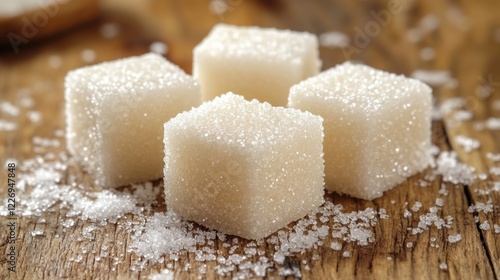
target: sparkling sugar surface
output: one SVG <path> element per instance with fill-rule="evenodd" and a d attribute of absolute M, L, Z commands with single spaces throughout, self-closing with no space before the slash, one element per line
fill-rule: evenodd
<path fill-rule="evenodd" d="M 209 228 L 251 239 L 264 237 L 293 221 L 302 217 L 323 203 L 323 150 L 322 145 L 323 135 L 322 118 L 309 113 L 287 108 L 273 107 L 267 103 L 260 103 L 256 100 L 247 101 L 241 96 L 228 93 L 187 112 L 180 114 L 165 124 L 165 163 L 164 176 L 166 201 L 169 207 L 185 218 L 199 223 Z"/>
<path fill-rule="evenodd" d="M 157 54 L 147 54 L 139 57 L 133 57 L 82 68 L 68 72 L 65 82 L 66 116 L 68 149 L 93 176 L 98 183 L 105 186 L 115 186 L 159 178 L 162 176 L 163 162 L 162 124 L 182 111 L 200 105 L 201 99 L 197 82 L 178 67 Z"/>
<path fill-rule="evenodd" d="M 167 266 L 161 273 L 150 277 L 168 277 L 174 273 L 179 277 L 188 270 L 200 277 L 216 275 L 240 279 L 266 276 L 276 271 L 279 276 L 300 276 L 301 271 L 313 270 L 321 255 L 334 253 L 338 258 L 359 256 L 359 250 L 369 250 L 380 239 L 379 232 L 392 224 L 397 217 L 389 217 L 384 209 L 362 208 L 357 211 L 348 212 L 339 204 L 333 204 L 331 196 L 327 195 L 325 203 L 304 217 L 263 239 L 252 241 L 226 235 L 220 232 L 210 230 L 187 221 L 171 211 L 158 210 L 158 202 L 163 200 L 161 182 L 133 185 L 122 190 L 111 190 L 93 187 L 81 180 L 76 161 L 65 153 L 52 152 L 59 149 L 65 135 L 59 130 L 54 132 L 58 138 L 36 137 L 32 139 L 35 154 L 41 154 L 34 158 L 18 160 L 10 157 L 6 162 L 15 162 L 18 166 L 16 195 L 19 199 L 16 209 L 17 215 L 32 219 L 39 225 L 28 232 L 27 238 L 37 239 L 49 238 L 70 240 L 78 244 L 77 249 L 62 249 L 68 263 L 83 263 L 88 261 L 108 264 L 104 271 L 117 271 L 125 262 L 132 272 L 146 274 L 150 271 Z M 411 251 L 430 240 L 430 250 L 437 249 L 442 242 L 448 240 L 459 241 L 464 229 L 454 224 L 454 218 L 444 213 L 451 203 L 441 191 L 433 206 L 427 202 L 407 201 L 393 202 L 410 209 L 404 209 L 406 219 L 413 219 L 407 236 L 420 235 L 417 240 L 405 239 L 398 241 L 404 250 Z M 485 223 L 485 219 L 493 218 L 498 207 L 489 199 L 484 203 L 477 203 L 464 214 L 483 215 L 477 221 L 484 232 L 488 226 L 491 233 L 500 234 L 500 226 L 492 221 Z M 119 232 L 126 231 L 127 238 L 108 239 L 109 227 L 116 228 Z M 54 213 L 59 213 L 56 235 L 51 231 Z M 10 215 L 4 203 L 0 208 L 0 216 Z M 437 157 L 446 152 L 434 147 L 432 153 Z M 115 249 L 125 245 L 127 251 L 119 254 Z M 425 193 L 430 189 L 409 186 Z M 432 175 L 440 176 L 439 172 L 430 169 Z M 412 242 L 413 248 L 405 247 L 408 242 Z M 456 164 L 448 165 L 448 169 L 456 168 Z M 299 264 L 294 263 L 295 258 L 301 260 Z M 446 246 L 460 246 L 455 243 Z M 432 169 L 438 164 L 432 163 Z"/>
<path fill-rule="evenodd" d="M 381 196 L 383 192 L 402 182 L 408 177 L 426 168 L 430 161 L 429 151 L 431 143 L 431 112 L 432 104 L 431 89 L 426 85 L 416 80 L 378 70 L 367 66 L 347 62 L 291 87 L 288 106 L 311 112 L 324 117 L 325 137 L 324 145 L 325 157 L 325 169 L 327 189 L 365 199 L 373 199 Z"/>
<path fill-rule="evenodd" d="M 210 33 L 194 50 L 193 76 L 198 79 L 201 85 L 201 90 L 204 100 L 210 100 L 217 96 L 230 91 L 238 93 L 250 100 L 255 98 L 262 102 L 266 101 L 274 105 L 282 106 L 286 105 L 289 87 L 319 72 L 321 65 L 318 49 L 318 41 L 315 35 L 309 33 L 284 30 L 278 30 L 273 28 L 239 27 L 222 24 L 217 24 Z"/>

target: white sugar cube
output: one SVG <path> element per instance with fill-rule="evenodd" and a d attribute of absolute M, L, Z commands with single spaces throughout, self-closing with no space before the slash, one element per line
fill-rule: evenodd
<path fill-rule="evenodd" d="M 299 32 L 269 28 L 247 27 L 239 27 L 222 24 L 217 24 L 210 33 L 194 50 L 193 76 L 200 81 L 203 100 L 210 100 L 229 91 L 237 92 L 242 95 L 248 100 L 257 99 L 262 102 L 268 102 L 276 106 L 286 106 L 288 93 L 291 86 L 306 78 L 317 74 L 321 66 L 321 61 L 319 57 L 317 36 L 306 32 Z"/>
<path fill-rule="evenodd" d="M 262 238 L 285 226 L 289 223 L 306 215 L 323 203 L 324 181 L 323 149 L 322 144 L 323 135 L 322 118 L 290 108 L 274 107 L 267 103 L 260 103 L 256 100 L 247 101 L 241 96 L 228 93 L 187 112 L 180 114 L 165 124 L 165 158 L 164 181 L 167 206 L 185 218 L 199 223 L 209 228 L 251 239 Z"/>
<path fill-rule="evenodd" d="M 427 168 L 430 159 L 428 152 L 431 145 L 431 89 L 420 81 L 389 73 L 366 66 L 347 62 L 291 87 L 288 106 L 311 112 L 324 117 L 325 137 L 324 145 L 325 159 L 325 178 L 327 189 L 365 199 L 373 199 L 381 196 L 383 192 L 402 182 L 408 177 Z"/>
<path fill-rule="evenodd" d="M 65 81 L 66 118 L 67 128 L 67 148 L 82 164 L 86 171 L 92 174 L 98 183 L 104 186 L 116 186 L 154 179 L 161 178 L 163 167 L 163 124 L 179 113 L 199 105 L 201 101 L 199 86 L 193 78 L 183 72 L 180 68 L 156 54 L 148 54 L 138 57 L 133 57 L 82 68 L 69 72 Z"/>

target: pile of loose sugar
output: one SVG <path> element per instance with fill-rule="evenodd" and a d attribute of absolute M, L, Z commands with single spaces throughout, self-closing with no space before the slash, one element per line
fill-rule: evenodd
<path fill-rule="evenodd" d="M 325 246 L 337 251 L 342 249 L 342 244 L 353 243 L 361 246 L 365 246 L 375 241 L 374 226 L 378 223 L 378 219 L 388 219 L 384 209 L 377 211 L 371 208 L 345 213 L 341 205 L 336 205 L 328 201 L 315 212 L 296 222 L 293 226 L 289 226 L 266 238 L 255 241 L 249 241 L 235 237 L 230 239 L 227 235 L 214 231 L 198 229 L 193 223 L 184 221 L 181 217 L 170 211 L 163 213 L 157 213 L 147 219 L 145 224 L 138 225 L 133 228 L 132 244 L 129 250 L 144 258 L 136 264 L 139 268 L 143 268 L 149 260 L 155 263 L 163 262 L 165 256 L 173 260 L 177 260 L 187 252 L 194 253 L 196 261 L 217 261 L 216 271 L 223 276 L 236 271 L 250 277 L 252 272 L 257 276 L 264 276 L 267 267 L 273 267 L 277 264 L 283 265 L 285 258 L 292 256 L 296 253 L 303 254 L 314 249 Z M 271 256 L 265 251 L 257 248 L 264 244 L 274 252 Z M 291 274 L 298 276 L 299 270 L 280 273 L 281 276 Z M 224 248 L 217 250 L 213 250 L 214 243 L 218 243 L 217 248 Z M 313 255 L 313 259 L 318 259 L 320 255 Z M 327 238 L 334 240 L 325 244 Z"/>
<path fill-rule="evenodd" d="M 374 228 L 380 220 L 389 218 L 384 209 L 377 210 L 370 208 L 358 211 L 344 212 L 342 205 L 336 205 L 328 201 L 318 209 L 296 222 L 266 238 L 255 241 L 251 241 L 203 228 L 191 222 L 186 221 L 172 211 L 154 211 L 158 205 L 158 200 L 162 200 L 162 183 L 147 182 L 143 184 L 130 186 L 123 190 L 105 189 L 82 184 L 80 178 L 71 171 L 78 167 L 76 160 L 70 157 L 64 152 L 52 152 L 60 146 L 53 143 L 59 143 L 62 139 L 37 138 L 33 142 L 34 148 L 44 154 L 19 163 L 12 159 L 7 160 L 18 164 L 17 196 L 21 199 L 16 209 L 16 215 L 34 218 L 41 224 L 46 222 L 47 216 L 56 211 L 61 213 L 60 224 L 63 234 L 69 234 L 68 229 L 76 227 L 79 220 L 87 221 L 86 226 L 74 236 L 67 237 L 78 241 L 93 240 L 94 233 L 106 230 L 107 224 L 113 224 L 130 233 L 128 253 L 133 253 L 140 257 L 129 267 L 133 271 L 143 271 L 150 263 L 175 262 L 188 253 L 194 253 L 196 262 L 204 263 L 210 261 L 217 261 L 216 271 L 220 275 L 228 275 L 237 272 L 237 278 L 264 276 L 269 269 L 278 269 L 278 273 L 284 276 L 289 275 L 300 276 L 300 268 L 282 268 L 289 258 L 295 258 L 294 254 L 302 254 L 314 251 L 321 247 L 339 251 L 349 242 L 363 247 L 376 241 Z M 107 258 L 114 260 L 112 270 L 125 259 L 125 255 L 112 255 L 107 249 L 111 244 L 103 243 L 100 254 L 82 246 L 82 251 L 69 260 L 73 262 L 81 262 L 84 255 L 90 255 L 96 261 L 102 261 Z M 40 237 L 45 234 L 43 230 L 35 229 L 30 233 L 33 238 Z M 7 216 L 9 212 L 4 206 L 0 206 L 0 216 Z M 341 253 L 345 258 L 351 254 L 347 249 Z M 264 244 L 270 249 L 264 251 L 258 247 Z M 314 253 L 313 260 L 319 259 L 319 255 Z M 202 265 L 198 273 L 205 273 Z M 183 270 L 191 269 L 189 263 Z M 128 214 L 133 214 L 133 219 L 129 219 Z M 302 264 L 308 269 L 308 262 Z M 62 238 L 59 233 L 55 238 Z"/>

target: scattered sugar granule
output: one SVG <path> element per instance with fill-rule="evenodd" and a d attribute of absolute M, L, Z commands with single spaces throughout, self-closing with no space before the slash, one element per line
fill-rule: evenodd
<path fill-rule="evenodd" d="M 492 167 L 489 169 L 489 173 L 493 175 L 500 176 L 500 167 Z"/>
<path fill-rule="evenodd" d="M 449 193 L 447 189 L 445 184 L 441 184 L 441 185 L 440 189 L 438 193 L 445 196 L 448 196 L 448 192 Z"/>
<path fill-rule="evenodd" d="M 386 209 L 382 208 L 380 208 L 379 211 L 379 215 L 380 219 L 389 219 L 389 215 L 387 213 Z"/>
<path fill-rule="evenodd" d="M 48 147 L 59 147 L 60 145 L 60 141 L 56 139 L 45 138 L 37 136 L 32 137 L 32 141 L 33 145 L 37 146 Z"/>
<path fill-rule="evenodd" d="M 435 203 L 435 204 L 440 207 L 444 205 L 444 203 L 442 198 L 436 198 Z"/>
<path fill-rule="evenodd" d="M 165 55 L 168 51 L 168 46 L 163 42 L 158 41 L 150 44 L 149 48 L 150 52 L 156 53 L 158 54 Z"/>
<path fill-rule="evenodd" d="M 490 160 L 494 162 L 500 162 L 500 154 L 495 154 L 488 152 L 486 155 L 486 157 Z"/>
<path fill-rule="evenodd" d="M 24 96 L 20 98 L 19 105 L 24 108 L 31 108 L 33 107 L 35 103 L 32 97 L 28 96 Z"/>
<path fill-rule="evenodd" d="M 66 220 L 61 222 L 61 225 L 66 228 L 69 228 L 74 226 L 75 225 L 75 221 L 72 219 L 66 219 Z"/>
<path fill-rule="evenodd" d="M 111 23 L 106 23 L 101 26 L 99 30 L 100 34 L 103 38 L 109 39 L 114 38 L 119 35 L 119 33 L 120 29 L 118 24 L 110 22 Z"/>
<path fill-rule="evenodd" d="M 458 123 L 470 120 L 473 118 L 473 112 L 466 110 L 459 110 L 455 112 L 451 119 L 454 123 Z"/>
<path fill-rule="evenodd" d="M 442 102 L 439 107 L 439 111 L 441 112 L 444 117 L 453 111 L 454 111 L 461 108 L 465 105 L 465 101 L 463 98 L 457 97 L 453 97 L 455 98 L 449 98 Z"/>
<path fill-rule="evenodd" d="M 28 119 L 33 123 L 39 123 L 42 119 L 42 114 L 38 111 L 29 111 L 27 114 Z"/>
<path fill-rule="evenodd" d="M 94 50 L 90 49 L 86 49 L 81 52 L 81 58 L 84 62 L 89 63 L 90 63 L 94 62 L 96 58 L 96 54 Z"/>
<path fill-rule="evenodd" d="M 285 260 L 285 256 L 282 252 L 278 251 L 277 253 L 276 251 L 273 258 L 275 262 L 279 264 L 283 264 Z"/>
<path fill-rule="evenodd" d="M 411 242 L 407 242 L 406 244 L 406 248 L 413 248 L 413 245 L 415 245 Z"/>
<path fill-rule="evenodd" d="M 483 172 L 479 173 L 477 176 L 480 180 L 485 181 L 483 180 L 487 180 L 488 176 L 489 175 Z"/>
<path fill-rule="evenodd" d="M 403 213 L 404 218 L 408 218 L 412 217 L 412 214 L 409 210 L 405 209 L 404 214 Z"/>
<path fill-rule="evenodd" d="M 93 225 L 89 225 L 89 226 L 84 227 L 82 231 L 82 235 L 86 238 L 88 239 L 92 239 L 93 237 L 92 231 L 93 233 L 97 228 L 97 227 Z"/>
<path fill-rule="evenodd" d="M 332 242 L 331 244 L 331 248 L 336 251 L 340 251 L 342 248 L 342 244 L 338 242 Z"/>
<path fill-rule="evenodd" d="M 447 264 L 443 262 L 439 264 L 439 268 L 442 270 L 447 270 L 448 268 Z"/>
<path fill-rule="evenodd" d="M 154 274 L 149 276 L 149 280 L 173 280 L 174 278 L 174 273 L 168 269 L 164 269 L 158 274 Z"/>
<path fill-rule="evenodd" d="M 320 34 L 319 38 L 319 42 L 320 46 L 324 47 L 333 48 L 344 48 L 349 46 L 350 39 L 349 38 L 346 34 L 340 32 L 334 31 L 329 31 L 331 32 L 327 32 Z"/>
<path fill-rule="evenodd" d="M 19 115 L 20 111 L 18 107 L 9 102 L 5 101 L 6 102 L 0 102 L 0 112 L 2 112 L 2 113 L 12 117 L 16 117 Z"/>
<path fill-rule="evenodd" d="M 36 230 L 31 232 L 31 236 L 39 236 L 43 235 L 44 231 L 42 230 Z"/>
<path fill-rule="evenodd" d="M 497 118 L 491 117 L 487 119 L 484 125 L 485 125 L 486 128 L 490 130 L 500 130 L 500 118 Z"/>
<path fill-rule="evenodd" d="M 369 208 L 357 212 L 343 213 L 341 205 L 335 205 L 328 201 L 313 213 L 298 221 L 294 227 L 278 231 L 276 236 L 271 236 L 262 241 L 252 242 L 243 247 L 243 245 L 235 245 L 229 252 L 229 257 L 215 257 L 212 251 L 197 250 L 197 246 L 206 244 L 218 237 L 213 231 L 199 230 L 194 231 L 191 223 L 184 221 L 175 215 L 164 218 L 165 214 L 158 213 L 154 216 L 164 217 L 162 219 L 148 218 L 147 223 L 133 230 L 132 240 L 134 240 L 132 251 L 140 256 L 145 257 L 145 261 L 159 262 L 164 254 L 171 259 L 177 258 L 183 251 L 196 252 L 196 261 L 217 260 L 218 266 L 216 270 L 219 275 L 226 275 L 234 270 L 236 266 L 250 278 L 252 272 L 255 276 L 264 275 L 266 268 L 281 263 L 286 263 L 285 256 L 295 253 L 304 253 L 323 244 L 323 240 L 329 235 L 331 230 L 343 228 L 339 237 L 345 242 L 353 242 L 359 245 L 375 241 L 373 232 L 369 231 L 376 223 L 377 212 Z M 275 255 L 271 259 L 261 256 L 257 262 L 251 260 L 254 252 L 255 246 L 263 244 L 259 242 L 266 242 L 270 247 L 275 248 Z M 317 225 L 317 215 L 328 217 L 334 221 L 332 227 Z M 233 238 L 233 244 L 240 243 L 238 238 Z M 319 259 L 319 254 L 313 254 L 313 260 Z M 333 247 L 342 246 L 338 241 L 339 245 L 333 245 Z M 244 253 L 239 255 L 236 250 Z M 170 243 L 169 240 L 178 240 Z M 175 223 L 172 219 L 178 219 Z"/>
<path fill-rule="evenodd" d="M 300 279 L 302 278 L 301 271 L 300 273 L 300 268 L 296 267 L 292 267 L 294 268 L 281 268 L 278 270 L 278 274 L 283 277 L 290 276 Z"/>
<path fill-rule="evenodd" d="M 441 86 L 450 83 L 454 82 L 454 79 L 452 77 L 450 72 L 442 70 L 443 71 L 437 70 L 423 70 L 419 69 L 414 71 L 410 76 L 421 81 L 431 86 Z"/>
<path fill-rule="evenodd" d="M 412 211 L 416 212 L 419 211 L 422 206 L 422 203 L 418 201 L 416 201 L 412 207 Z"/>
<path fill-rule="evenodd" d="M 104 190 L 99 192 L 93 200 L 83 197 L 77 201 L 73 206 L 72 213 L 76 213 L 81 214 L 81 219 L 84 220 L 101 221 L 109 219 L 115 219 L 120 217 L 127 213 L 131 213 L 135 207 L 136 203 L 135 197 L 134 197 L 127 193 L 121 193 L 110 190 Z"/>
<path fill-rule="evenodd" d="M 461 234 L 456 234 L 454 235 L 449 235 L 448 238 L 448 242 L 451 243 L 455 243 L 461 240 L 462 238 Z"/>
<path fill-rule="evenodd" d="M 454 184 L 463 184 L 467 185 L 472 184 L 475 180 L 475 169 L 469 166 L 458 161 L 456 152 L 452 151 L 442 151 L 439 155 L 436 161 L 437 168 L 434 170 L 434 174 L 443 176 L 443 182 L 450 182 Z"/>
<path fill-rule="evenodd" d="M 494 231 L 497 235 L 498 234 L 500 233 L 500 225 L 496 224 L 494 224 Z"/>
<path fill-rule="evenodd" d="M 349 258 L 351 255 L 349 251 L 344 251 L 342 254 L 343 257 L 345 258 Z"/>
<path fill-rule="evenodd" d="M 483 212 L 481 213 L 487 214 L 493 212 L 493 204 L 491 199 L 490 199 L 485 203 L 479 202 L 470 206 L 469 205 L 468 212 L 471 213 L 475 213 L 473 212 L 479 213 Z"/>
<path fill-rule="evenodd" d="M 412 232 L 413 235 L 417 235 L 427 230 L 433 225 L 438 229 L 446 228 L 450 228 L 452 223 L 453 218 L 447 215 L 446 220 L 440 217 L 437 213 L 440 209 L 439 207 L 430 207 L 428 213 L 419 216 L 419 222 L 416 228 L 409 228 Z"/>
<path fill-rule="evenodd" d="M 480 146 L 480 142 L 477 140 L 476 139 L 467 137 L 462 135 L 459 135 L 455 137 L 455 139 L 456 143 L 463 148 L 464 148 L 465 152 L 469 153 L 470 152 L 473 150 L 478 149 Z"/>
<path fill-rule="evenodd" d="M 13 131 L 17 129 L 17 125 L 16 123 L 1 119 L 0 120 L 0 131 Z"/>
<path fill-rule="evenodd" d="M 491 95 L 491 90 L 492 92 L 491 86 L 487 84 L 481 84 L 476 87 L 475 94 L 480 100 L 484 100 L 488 99 Z"/>
<path fill-rule="evenodd" d="M 490 227 L 489 221 L 484 221 L 483 223 L 479 225 L 479 228 L 483 230 L 490 230 L 491 226 Z"/>

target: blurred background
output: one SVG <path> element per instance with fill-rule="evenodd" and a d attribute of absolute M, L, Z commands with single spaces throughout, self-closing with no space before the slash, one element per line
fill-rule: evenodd
<path fill-rule="evenodd" d="M 379 1 L 330 1 L 270 0 L 266 1 L 224 0 L 187 1 L 177 0 L 5 0 L 0 9 L 1 58 L 4 63 L 12 63 L 24 59 L 48 55 L 54 67 L 57 55 L 64 61 L 74 56 L 85 57 L 88 64 L 124 56 L 140 54 L 151 50 L 160 52 L 190 73 L 192 48 L 207 34 L 214 24 L 222 22 L 238 25 L 253 25 L 313 32 L 320 36 L 325 69 L 345 60 L 359 60 L 374 66 L 408 74 L 420 67 L 450 68 L 457 57 L 471 51 L 490 54 L 494 58 L 500 43 L 500 19 L 497 15 L 500 5 L 497 1 L 423 1 L 401 0 Z"/>
<path fill-rule="evenodd" d="M 375 67 L 403 74 L 410 75 L 417 69 L 450 71 L 449 77 L 455 77 L 476 72 L 485 79 L 497 72 L 494 66 L 500 63 L 500 19 L 497 15 L 500 5 L 499 1 L 415 1 L 409 0 L 369 1 L 339 1 L 261 0 L 257 1 L 235 0 L 90 0 L 86 1 L 66 0 L 4 0 L 0 9 L 1 75 L 20 73 L 26 75 L 38 72 L 40 80 L 45 74 L 52 79 L 63 77 L 53 72 L 62 73 L 76 67 L 152 51 L 160 53 L 190 73 L 193 47 L 202 40 L 216 23 L 223 22 L 238 25 L 252 25 L 313 32 L 319 36 L 324 70 L 346 60 L 357 60 Z M 31 86 L 16 81 L 12 86 L 19 87 Z M 474 79 L 477 84 L 479 78 L 477 74 Z"/>

